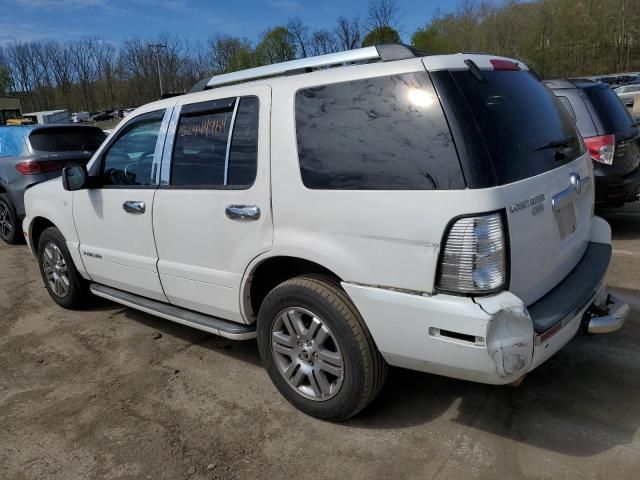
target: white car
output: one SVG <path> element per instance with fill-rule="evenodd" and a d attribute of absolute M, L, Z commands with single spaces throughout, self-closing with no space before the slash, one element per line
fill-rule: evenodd
<path fill-rule="evenodd" d="M 53 300 L 64 307 L 78 308 L 88 292 L 170 320 L 235 340 L 257 338 L 263 363 L 278 390 L 297 408 L 316 417 L 341 421 L 359 412 L 378 395 L 390 365 L 496 385 L 517 382 L 559 350 L 582 328 L 594 334 L 619 329 L 629 308 L 604 290 L 611 253 L 609 224 L 593 214 L 594 194 L 591 159 L 567 111 L 521 61 L 476 54 L 424 56 L 400 45 L 361 49 L 215 76 L 204 91 L 158 101 L 139 108 L 119 124 L 86 167 L 68 167 L 61 178 L 27 190 L 24 230 Z"/>

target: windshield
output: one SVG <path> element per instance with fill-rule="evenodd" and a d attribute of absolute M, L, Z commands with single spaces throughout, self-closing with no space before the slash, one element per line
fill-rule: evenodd
<path fill-rule="evenodd" d="M 489 165 L 475 165 L 473 170 L 482 171 L 484 187 L 489 183 L 503 185 L 541 174 L 572 161 L 584 153 L 582 141 L 572 118 L 556 97 L 531 73 L 524 71 L 505 71 L 481 70 L 481 80 L 468 70 L 436 72 L 438 83 L 449 97 L 458 97 L 451 101 L 458 104 L 449 111 L 458 116 L 470 114 L 476 122 L 473 129 L 468 118 L 457 119 L 463 128 L 475 130 L 473 135 L 464 134 L 465 149 L 471 152 L 471 161 L 480 162 L 489 161 Z M 476 145 L 467 145 L 470 141 Z"/>
<path fill-rule="evenodd" d="M 47 152 L 96 151 L 106 137 L 103 131 L 98 128 L 86 127 L 55 127 L 34 130 L 29 136 L 29 140 L 32 147 L 35 151 Z"/>

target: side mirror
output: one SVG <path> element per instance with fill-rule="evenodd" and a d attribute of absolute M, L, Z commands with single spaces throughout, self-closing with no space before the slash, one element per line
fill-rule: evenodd
<path fill-rule="evenodd" d="M 65 167 L 62 172 L 62 181 L 64 189 L 68 191 L 75 191 L 87 188 L 88 178 L 88 173 L 85 165 L 75 165 L 77 166 Z"/>

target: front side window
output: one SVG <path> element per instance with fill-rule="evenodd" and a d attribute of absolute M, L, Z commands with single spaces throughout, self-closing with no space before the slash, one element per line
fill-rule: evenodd
<path fill-rule="evenodd" d="M 174 146 L 172 164 L 171 185 L 182 187 L 249 187 L 256 177 L 257 158 L 258 119 L 259 101 L 255 96 L 238 99 L 228 99 L 204 103 L 201 108 L 196 104 L 183 109 L 178 125 Z"/>
<path fill-rule="evenodd" d="M 298 151 L 302 181 L 308 189 L 370 190 L 420 190 L 465 188 L 465 184 L 456 152 L 440 103 L 427 74 L 417 73 L 374 78 L 305 89 L 296 94 L 296 123 Z"/>
<path fill-rule="evenodd" d="M 120 132 L 118 137 L 108 148 L 107 152 L 103 154 L 100 177 L 102 186 L 147 186 L 151 184 L 151 175 L 153 162 L 164 111 L 141 115 L 133 120 Z"/>

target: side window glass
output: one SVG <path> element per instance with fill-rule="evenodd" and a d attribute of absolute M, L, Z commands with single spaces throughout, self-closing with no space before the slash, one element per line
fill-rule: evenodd
<path fill-rule="evenodd" d="M 226 151 L 229 131 L 233 110 L 228 109 L 222 111 L 204 112 L 182 115 L 179 121 L 174 146 L 172 166 L 171 184 L 181 186 L 219 186 L 224 185 Z"/>
<path fill-rule="evenodd" d="M 258 121 L 259 101 L 257 97 L 248 97 L 241 99 L 237 113 L 230 147 L 228 185 L 237 186 L 249 186 L 253 184 L 256 176 L 257 164 L 258 130 Z"/>
<path fill-rule="evenodd" d="M 103 156 L 100 178 L 103 186 L 146 186 L 151 184 L 151 174 L 155 151 L 161 125 L 163 112 L 153 112 L 133 121 L 130 125 L 125 127 L 123 131 Z"/>
<path fill-rule="evenodd" d="M 197 105 L 190 105 L 190 111 L 181 115 L 178 126 L 174 146 L 172 163 L 171 186 L 222 187 L 226 186 L 247 187 L 255 181 L 257 160 L 257 135 L 259 100 L 255 97 L 241 98 L 234 117 L 235 98 L 232 102 L 224 100 L 213 103 L 226 105 L 215 110 L 200 111 Z M 233 133 L 229 135 L 233 126 Z"/>
<path fill-rule="evenodd" d="M 427 74 L 417 73 L 373 78 L 304 89 L 297 92 L 295 101 L 297 142 L 302 182 L 309 189 L 372 190 L 420 190 L 465 188 L 460 165 L 447 123 L 436 93 Z"/>
<path fill-rule="evenodd" d="M 559 100 L 566 109 L 575 123 L 576 120 L 576 115 L 574 110 L 570 102 L 567 97 L 562 96 L 558 96 Z"/>

